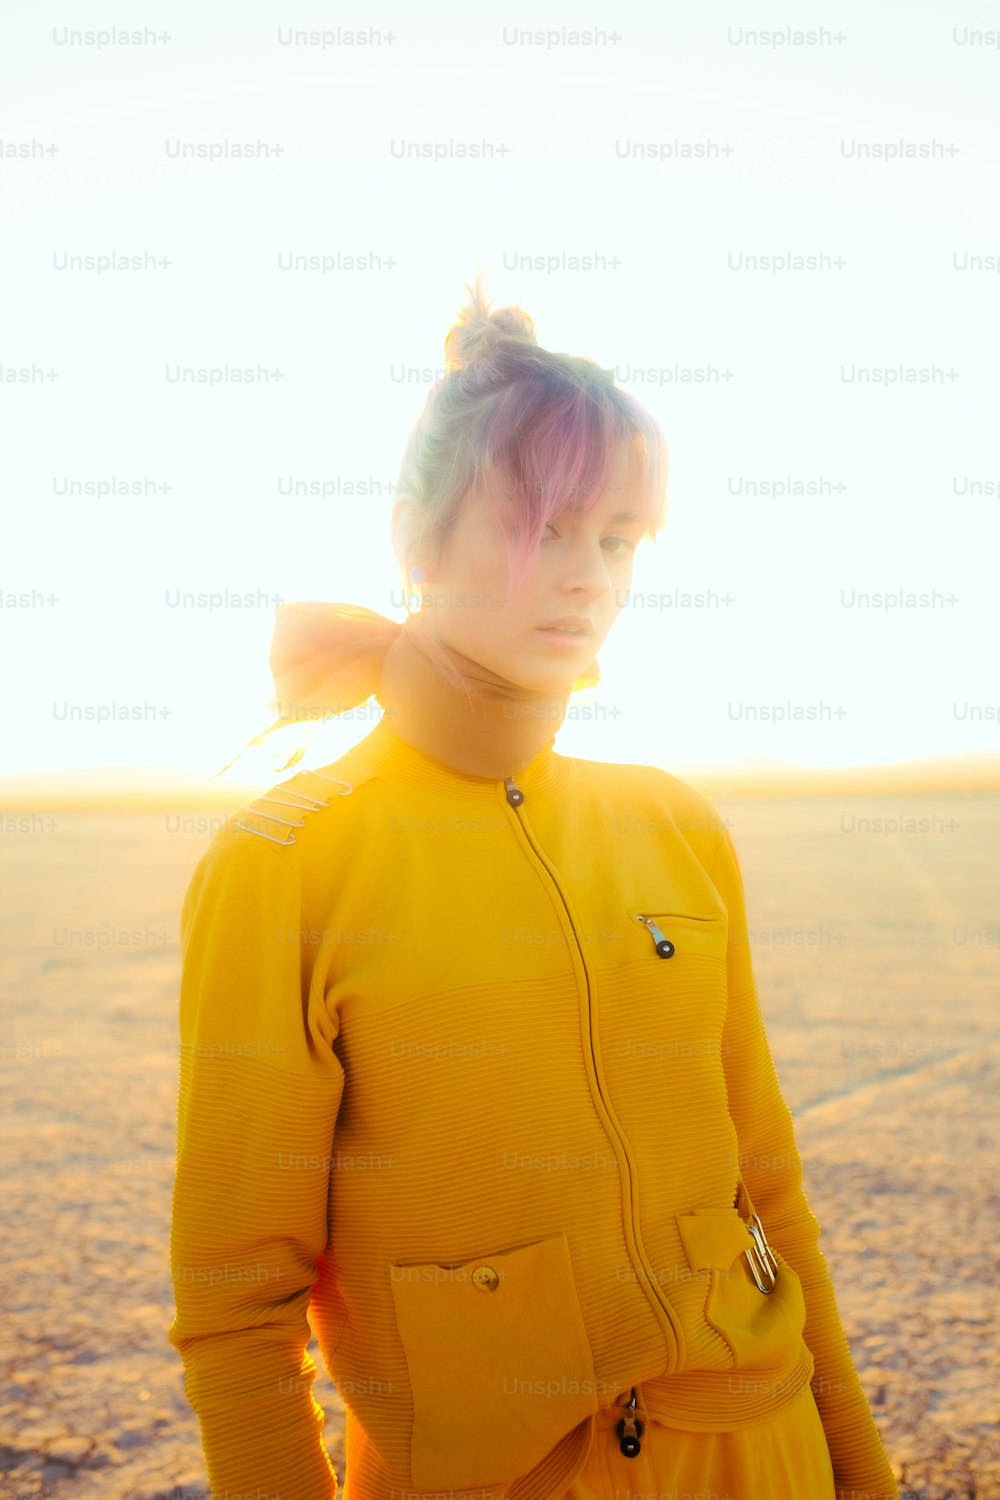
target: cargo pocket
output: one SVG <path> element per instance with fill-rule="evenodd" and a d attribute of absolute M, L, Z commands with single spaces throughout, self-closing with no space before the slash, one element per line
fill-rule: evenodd
<path fill-rule="evenodd" d="M 408 1366 L 414 1411 L 411 1445 L 411 1479 L 416 1488 L 457 1488 L 506 1483 L 529 1471 L 549 1453 L 564 1435 L 597 1410 L 595 1369 L 564 1231 L 555 1236 L 504 1252 L 486 1252 L 461 1263 L 393 1264 L 390 1271 L 396 1319 Z"/>
<path fill-rule="evenodd" d="M 675 1217 L 691 1270 L 712 1270 L 705 1310 L 706 1318 L 732 1350 L 735 1368 L 768 1370 L 788 1368 L 800 1348 L 805 1321 L 805 1305 L 799 1277 L 775 1248 L 774 1253 L 778 1263 L 774 1289 L 765 1295 L 756 1285 L 744 1251 L 756 1248 L 754 1239 L 736 1208 L 701 1208 Z"/>

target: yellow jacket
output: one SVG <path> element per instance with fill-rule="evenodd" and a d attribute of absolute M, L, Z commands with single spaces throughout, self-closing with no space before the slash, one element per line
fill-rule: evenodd
<path fill-rule="evenodd" d="M 324 773 L 300 772 L 254 801 L 219 832 L 195 869 L 182 909 L 181 1074 L 171 1257 L 177 1311 L 168 1336 L 184 1360 L 187 1394 L 199 1417 L 213 1493 L 327 1500 L 338 1485 L 322 1439 L 323 1413 L 313 1396 L 307 1309 L 327 1367 L 346 1405 L 349 1500 L 396 1500 L 413 1490 L 537 1500 L 561 1494 L 584 1464 L 597 1411 L 642 1382 L 649 1416 L 691 1430 L 732 1430 L 779 1408 L 811 1380 L 839 1485 L 861 1496 L 899 1496 L 846 1343 L 755 992 L 739 868 L 729 832 L 706 797 L 659 768 L 580 761 L 546 749 L 512 780 L 464 776 L 406 744 L 384 720 Z"/>

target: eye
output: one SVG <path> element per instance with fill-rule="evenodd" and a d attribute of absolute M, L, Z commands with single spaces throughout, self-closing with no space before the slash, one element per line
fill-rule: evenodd
<path fill-rule="evenodd" d="M 636 551 L 637 543 L 624 536 L 617 535 L 603 539 L 605 542 L 622 543 L 623 547 L 611 554 L 617 557 L 623 557 Z M 558 536 L 552 523 L 546 523 L 546 529 L 555 533 L 554 537 L 543 535 L 541 539 L 543 543 L 554 539 Z"/>

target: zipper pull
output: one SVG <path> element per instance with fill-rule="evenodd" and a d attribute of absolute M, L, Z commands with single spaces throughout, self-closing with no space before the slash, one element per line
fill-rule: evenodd
<path fill-rule="evenodd" d="M 673 956 L 675 949 L 673 943 L 665 937 L 661 930 L 652 918 L 636 913 L 635 920 L 645 924 L 653 937 L 657 953 L 661 958 L 668 959 Z"/>
<path fill-rule="evenodd" d="M 640 1452 L 641 1446 L 640 1440 L 644 1430 L 644 1424 L 636 1415 L 637 1398 L 634 1387 L 632 1387 L 629 1401 L 624 1403 L 625 1415 L 616 1425 L 616 1433 L 620 1440 L 620 1450 L 625 1457 L 634 1458 Z"/>
<path fill-rule="evenodd" d="M 525 800 L 525 794 L 516 785 L 512 776 L 504 777 L 505 790 L 508 802 L 511 806 L 516 807 L 520 806 Z"/>

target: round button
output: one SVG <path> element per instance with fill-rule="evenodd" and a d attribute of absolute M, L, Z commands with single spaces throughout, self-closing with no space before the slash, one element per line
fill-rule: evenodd
<path fill-rule="evenodd" d="M 498 1274 L 493 1268 L 487 1265 L 480 1265 L 471 1274 L 471 1280 L 480 1290 L 495 1290 L 499 1282 Z"/>

